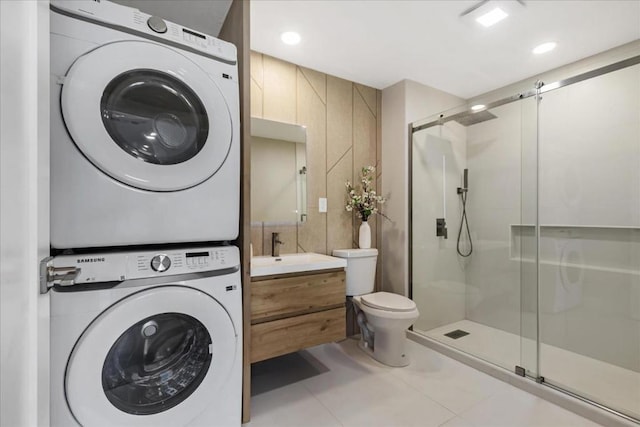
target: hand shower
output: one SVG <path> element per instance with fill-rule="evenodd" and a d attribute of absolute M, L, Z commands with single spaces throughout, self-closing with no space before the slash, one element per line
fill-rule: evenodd
<path fill-rule="evenodd" d="M 457 194 L 461 195 L 462 203 L 462 209 L 461 220 L 457 240 L 457 244 L 456 248 L 459 255 L 463 257 L 469 257 L 473 251 L 473 245 L 471 236 L 469 226 L 468 220 L 466 212 L 466 205 L 468 189 L 468 169 L 465 168 L 463 174 L 463 187 L 457 187 Z M 466 253 L 461 250 L 461 238 L 463 229 L 466 222 L 466 232 L 468 237 L 469 245 L 469 249 Z"/>

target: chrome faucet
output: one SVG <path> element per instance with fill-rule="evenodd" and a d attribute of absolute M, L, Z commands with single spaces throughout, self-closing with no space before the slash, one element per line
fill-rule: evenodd
<path fill-rule="evenodd" d="M 284 243 L 285 242 L 280 241 L 279 238 L 279 232 L 273 232 L 272 235 L 271 250 L 273 258 L 274 257 L 276 257 L 280 256 L 280 245 Z"/>

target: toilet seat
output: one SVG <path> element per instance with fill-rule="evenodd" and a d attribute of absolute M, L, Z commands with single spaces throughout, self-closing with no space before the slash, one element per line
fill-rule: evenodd
<path fill-rule="evenodd" d="M 407 312 L 415 310 L 416 306 L 415 302 L 401 295 L 387 292 L 375 292 L 375 293 L 364 295 L 361 298 L 362 303 L 367 306 L 375 309 L 393 312 Z"/>

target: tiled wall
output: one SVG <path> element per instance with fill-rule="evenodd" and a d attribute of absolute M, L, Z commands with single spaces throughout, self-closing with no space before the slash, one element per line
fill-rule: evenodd
<path fill-rule="evenodd" d="M 307 171 L 308 219 L 303 223 L 252 223 L 252 242 L 254 255 L 271 255 L 271 232 L 281 232 L 280 239 L 284 242 L 280 253 L 311 252 L 330 254 L 333 249 L 357 247 L 359 220 L 344 209 L 346 198 L 345 181 L 358 182 L 361 166 L 376 165 L 376 188 L 380 188 L 381 182 L 380 130 L 381 118 L 381 94 L 379 90 L 299 66 L 253 51 L 251 57 L 251 116 L 307 126 Z M 372 247 L 377 247 L 380 231 L 380 218 L 370 218 L 372 229 Z M 327 197 L 328 210 L 325 214 L 318 211 L 318 199 L 322 197 Z"/>

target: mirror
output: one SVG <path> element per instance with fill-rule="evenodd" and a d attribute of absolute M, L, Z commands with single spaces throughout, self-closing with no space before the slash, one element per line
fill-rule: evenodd
<path fill-rule="evenodd" d="M 257 118 L 251 118 L 251 222 L 305 222 L 307 213 L 306 180 L 306 128 L 302 126 Z"/>

